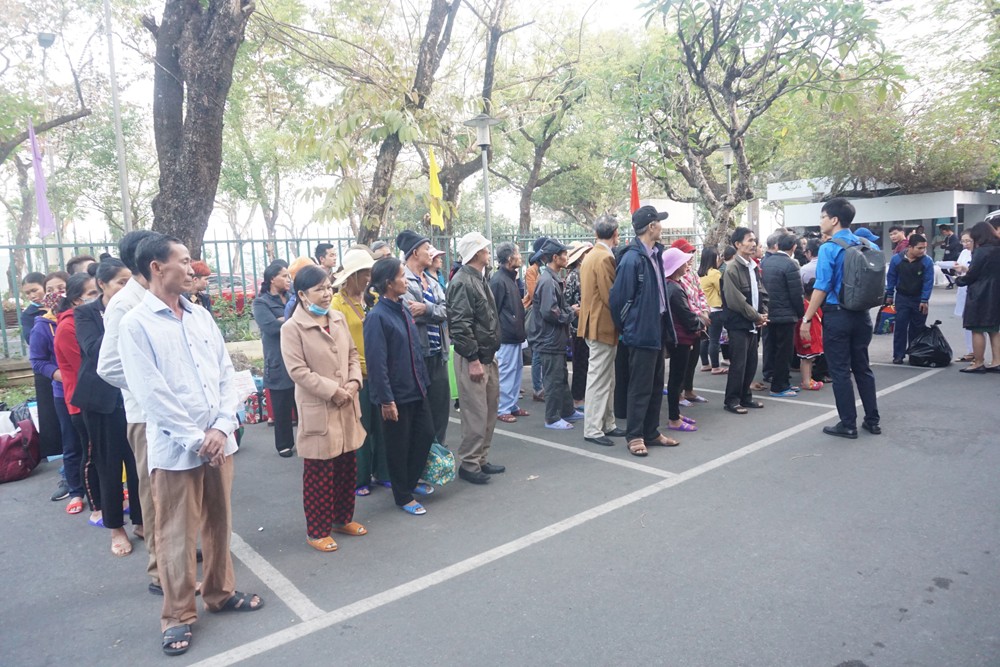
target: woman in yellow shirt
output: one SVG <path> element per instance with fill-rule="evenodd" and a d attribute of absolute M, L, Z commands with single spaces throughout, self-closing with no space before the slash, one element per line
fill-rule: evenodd
<path fill-rule="evenodd" d="M 337 274 L 333 285 L 337 290 L 332 299 L 331 308 L 345 314 L 351 337 L 359 353 L 362 373 L 364 380 L 359 396 L 362 424 L 368 434 L 361 448 L 356 453 L 357 467 L 356 496 L 370 495 L 372 482 L 389 487 L 389 475 L 381 428 L 381 421 L 373 413 L 373 406 L 370 400 L 364 347 L 363 324 L 367 310 L 364 296 L 368 286 L 374 260 L 367 250 L 355 247 L 344 254 L 341 271 Z"/>
<path fill-rule="evenodd" d="M 714 248 L 706 247 L 702 253 L 700 266 L 698 272 L 701 287 L 704 292 L 710 308 L 710 322 L 707 339 L 702 339 L 700 353 L 702 365 L 701 371 L 709 371 L 717 375 L 727 373 L 728 369 L 721 367 L 719 358 L 720 348 L 720 338 L 723 327 L 723 318 L 721 284 L 722 273 L 719 269 L 720 259 L 718 251 Z"/>

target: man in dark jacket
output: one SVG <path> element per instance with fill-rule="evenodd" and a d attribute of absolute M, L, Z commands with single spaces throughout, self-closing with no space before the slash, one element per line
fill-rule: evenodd
<path fill-rule="evenodd" d="M 526 339 L 525 324 L 525 311 L 517 278 L 517 271 L 522 265 L 522 260 L 517 244 L 505 241 L 496 247 L 496 257 L 498 268 L 489 279 L 497 310 L 500 326 L 500 347 L 497 353 L 499 381 L 498 419 L 507 423 L 517 422 L 517 416 L 529 416 L 528 412 L 519 408 L 518 401 L 523 373 L 522 346 Z"/>
<path fill-rule="evenodd" d="M 566 353 L 569 336 L 569 323 L 579 310 L 579 305 L 568 306 L 565 299 L 563 282 L 558 273 L 567 266 L 567 247 L 554 238 L 546 239 L 539 251 L 541 263 L 539 276 L 532 299 L 532 317 L 528 335 L 532 351 L 540 357 L 545 395 L 545 414 L 546 428 L 561 430 L 572 429 L 572 422 L 582 419 L 584 415 L 575 410 L 567 378 Z"/>
<path fill-rule="evenodd" d="M 792 257 L 798 244 L 798 238 L 793 234 L 786 234 L 777 239 L 777 251 L 766 256 L 761 264 L 762 278 L 768 297 L 768 336 L 765 340 L 765 356 L 771 357 L 773 365 L 770 396 L 774 397 L 793 398 L 798 395 L 797 388 L 792 387 L 790 381 L 790 365 L 794 349 L 794 327 L 805 311 L 803 300 L 804 296 L 799 264 Z"/>
<path fill-rule="evenodd" d="M 647 446 L 677 446 L 678 442 L 659 433 L 659 421 L 664 387 L 664 345 L 675 341 L 674 327 L 667 305 L 661 261 L 662 246 L 659 242 L 662 234 L 662 222 L 669 214 L 644 205 L 633 214 L 632 222 L 636 237 L 621 253 L 615 280 L 610 292 L 610 307 L 615 326 L 621 334 L 621 344 L 628 347 L 627 447 L 634 456 L 647 456 Z"/>
<path fill-rule="evenodd" d="M 951 225 L 941 223 L 938 227 L 943 239 L 937 243 L 943 250 L 942 262 L 953 262 L 957 261 L 963 249 L 962 244 Z M 954 282 L 952 278 L 954 274 L 954 270 L 950 268 L 941 270 L 949 283 L 946 289 L 950 290 L 955 288 Z"/>
<path fill-rule="evenodd" d="M 749 408 L 764 408 L 763 404 L 752 399 L 751 386 L 757 366 L 760 329 L 768 323 L 768 294 L 761 281 L 760 270 L 755 263 L 756 239 L 754 233 L 748 228 L 738 227 L 731 233 L 731 242 L 738 252 L 727 265 L 723 278 L 723 295 L 724 319 L 729 333 L 731 362 L 724 400 L 724 409 L 735 414 L 746 414 Z"/>
<path fill-rule="evenodd" d="M 484 272 L 490 258 L 489 241 L 479 232 L 470 232 L 459 240 L 457 247 L 463 263 L 450 282 L 447 293 L 448 322 L 455 351 L 455 373 L 461 407 L 462 440 L 457 452 L 460 462 L 459 477 L 475 484 L 486 484 L 492 475 L 504 472 L 504 466 L 487 463 L 487 457 L 496 423 L 499 392 L 499 374 L 495 356 L 500 346 L 500 329 L 498 315 L 493 294 L 486 282 Z"/>

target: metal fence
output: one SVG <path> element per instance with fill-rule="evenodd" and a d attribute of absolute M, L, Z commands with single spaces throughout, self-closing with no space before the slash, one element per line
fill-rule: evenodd
<path fill-rule="evenodd" d="M 0 264 L 4 317 L 0 319 L 0 341 L 4 358 L 27 357 L 27 348 L 20 331 L 20 316 L 25 304 L 20 294 L 20 281 L 27 274 L 33 272 L 47 273 L 65 269 L 67 261 L 75 256 L 88 255 L 97 258 L 105 252 L 117 257 L 117 241 L 104 240 L 60 244 L 0 245 Z M 327 238 L 300 238 L 207 240 L 203 243 L 201 256 L 217 275 L 226 279 L 215 282 L 209 290 L 215 302 L 222 297 L 222 282 L 241 284 L 248 294 L 256 294 L 265 268 L 274 258 L 290 262 L 301 256 L 312 256 L 317 243 L 331 243 L 340 257 L 357 241 L 353 237 Z M 446 253 L 446 271 L 457 258 L 457 238 L 431 235 L 432 244 Z M 530 235 L 514 234 L 494 234 L 493 244 L 512 240 L 526 253 L 536 238 L 547 230 L 540 230 Z M 555 233 L 563 243 L 594 240 L 590 234 L 563 235 Z M 626 224 L 621 228 L 622 242 L 630 240 L 632 230 Z M 664 241 L 668 243 L 680 235 L 673 229 L 670 236 L 665 235 Z M 240 316 L 250 319 L 250 308 L 245 308 Z"/>

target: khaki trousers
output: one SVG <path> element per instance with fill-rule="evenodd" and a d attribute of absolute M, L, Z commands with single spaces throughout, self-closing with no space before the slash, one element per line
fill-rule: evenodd
<path fill-rule="evenodd" d="M 146 430 L 146 423 L 128 423 L 127 428 L 127 438 L 135 459 L 137 472 L 140 504 L 142 509 L 144 525 L 143 527 L 144 539 L 148 554 L 147 573 L 150 577 L 153 584 L 160 585 L 155 549 L 156 543 L 155 532 L 155 524 L 156 516 L 148 466 Z"/>
<path fill-rule="evenodd" d="M 194 469 L 178 471 L 156 469 L 150 475 L 156 514 L 157 553 L 160 579 L 164 594 L 161 622 L 161 630 L 176 626 L 194 623 L 197 619 L 195 598 L 197 569 L 196 548 L 200 529 L 203 555 L 202 597 L 208 610 L 217 611 L 231 598 L 235 590 L 235 579 L 230 551 L 231 521 L 230 497 L 234 467 L 231 455 L 216 469 L 206 463 Z"/>
<path fill-rule="evenodd" d="M 462 428 L 462 439 L 457 452 L 461 467 L 470 472 L 479 472 L 482 464 L 486 462 L 497 419 L 497 410 L 499 399 L 499 372 L 497 363 L 483 364 L 484 376 L 482 382 L 473 382 L 469 376 L 470 361 L 456 354 L 455 358 L 456 364 L 455 375 L 458 387 Z"/>
<path fill-rule="evenodd" d="M 614 415 L 615 369 L 617 345 L 609 345 L 595 340 L 585 339 L 590 352 L 586 384 L 584 420 L 584 437 L 594 438 L 603 437 L 605 433 L 613 430 L 616 426 Z"/>

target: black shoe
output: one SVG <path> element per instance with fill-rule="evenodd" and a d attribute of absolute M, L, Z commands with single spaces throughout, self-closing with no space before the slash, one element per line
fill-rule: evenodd
<path fill-rule="evenodd" d="M 505 466 L 489 463 L 488 462 L 481 465 L 481 472 L 487 475 L 499 474 L 504 473 L 506 469 Z"/>
<path fill-rule="evenodd" d="M 882 435 L 882 430 L 878 422 L 871 422 L 865 419 L 862 423 L 861 427 L 873 435 Z"/>
<path fill-rule="evenodd" d="M 50 497 L 50 501 L 57 501 L 65 499 L 69 497 L 69 488 L 66 480 L 60 479 L 57 489 L 54 491 Z"/>
<path fill-rule="evenodd" d="M 896 365 L 902 365 L 904 362 L 903 358 L 893 358 L 892 363 Z"/>
<path fill-rule="evenodd" d="M 606 431 L 604 435 L 608 437 L 627 437 L 627 433 L 623 428 L 617 427 L 607 432 Z"/>
<path fill-rule="evenodd" d="M 584 440 L 591 443 L 603 446 L 614 446 L 614 442 L 610 438 L 606 436 L 592 437 L 585 437 Z"/>
<path fill-rule="evenodd" d="M 164 594 L 162 586 L 151 582 L 148 586 L 149 593 L 154 595 L 163 596 Z"/>
<path fill-rule="evenodd" d="M 458 472 L 458 476 L 462 479 L 475 484 L 487 484 L 490 480 L 490 476 L 480 471 L 470 472 L 463 468 L 459 468 Z"/>
<path fill-rule="evenodd" d="M 278 451 L 279 456 L 284 458 L 293 457 L 293 448 L 289 448 Z"/>
<path fill-rule="evenodd" d="M 844 426 L 842 422 L 838 422 L 834 427 L 824 427 L 823 432 L 829 435 L 851 439 L 858 439 L 858 433 L 856 428 L 851 428 Z"/>

